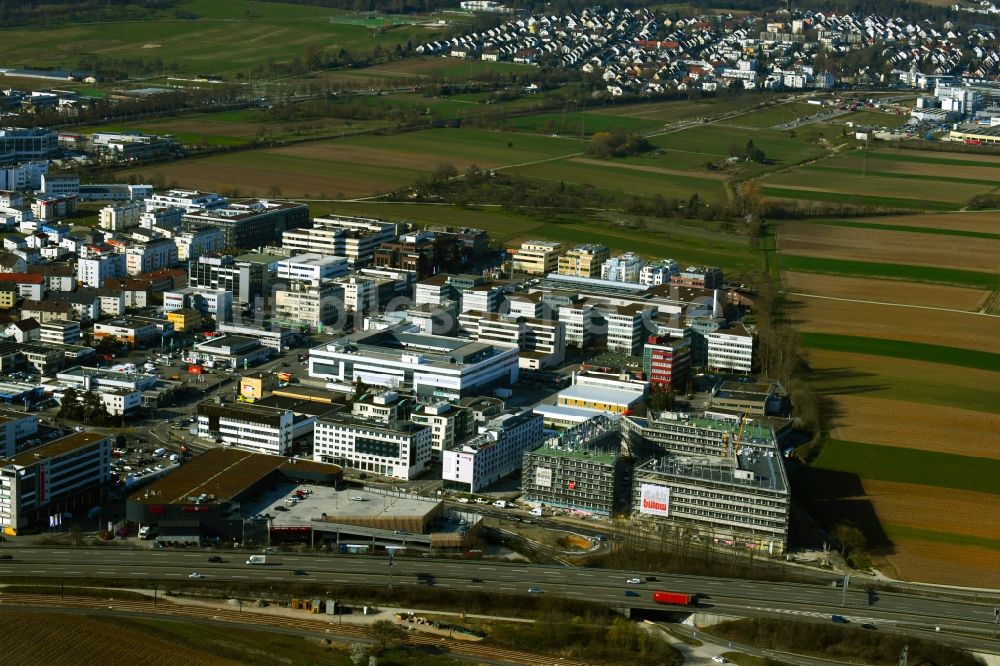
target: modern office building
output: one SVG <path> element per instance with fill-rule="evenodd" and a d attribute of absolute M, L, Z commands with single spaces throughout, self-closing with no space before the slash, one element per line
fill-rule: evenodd
<path fill-rule="evenodd" d="M 543 442 L 543 418 L 530 411 L 513 414 L 504 414 L 489 421 L 476 437 L 444 450 L 442 458 L 442 477 L 445 487 L 470 492 L 478 492 L 521 468 L 525 452 L 534 449 Z"/>
<path fill-rule="evenodd" d="M 644 265 L 642 259 L 634 253 L 629 252 L 616 257 L 612 257 L 602 264 L 600 277 L 602 280 L 631 283 L 635 283 L 639 282 L 640 275 Z"/>
<path fill-rule="evenodd" d="M 411 414 L 409 420 L 414 423 L 427 426 L 431 430 L 432 446 L 431 458 L 435 461 L 441 461 L 443 450 L 449 448 L 473 434 L 475 425 L 473 412 L 470 408 L 450 403 L 446 401 L 441 401 L 423 405 Z"/>
<path fill-rule="evenodd" d="M 227 247 L 260 248 L 281 241 L 283 232 L 305 226 L 309 221 L 309 210 L 307 205 L 287 202 L 274 202 L 256 199 L 251 199 L 237 202 L 233 202 L 222 208 L 202 209 L 188 212 L 181 221 L 187 229 L 210 226 L 222 229 Z"/>
<path fill-rule="evenodd" d="M 628 508 L 629 487 L 625 479 L 626 466 L 621 455 L 620 423 L 617 417 L 594 416 L 548 440 L 540 447 L 524 454 L 521 485 L 524 502 L 541 507 L 563 509 L 579 514 L 609 516 Z"/>
<path fill-rule="evenodd" d="M 395 478 L 410 480 L 425 471 L 431 460 L 432 432 L 430 428 L 406 421 L 389 421 L 346 414 L 332 414 L 317 421 L 315 425 L 313 461 L 333 463 L 344 467 Z"/>
<path fill-rule="evenodd" d="M 724 275 L 721 268 L 713 267 L 689 267 L 670 277 L 671 284 L 702 289 L 717 289 L 722 287 L 724 280 Z"/>
<path fill-rule="evenodd" d="M 752 334 L 743 323 L 738 322 L 728 327 L 707 334 L 707 367 L 713 370 L 730 371 L 749 374 L 752 368 L 754 338 Z"/>
<path fill-rule="evenodd" d="M 259 404 L 233 403 L 221 404 L 213 400 L 204 400 L 197 405 L 197 418 L 198 436 L 205 439 L 213 439 L 224 445 L 272 455 L 290 455 L 296 450 L 307 450 L 312 442 L 314 425 L 318 417 L 330 411 L 330 407 L 317 403 L 301 403 L 289 408 L 273 407 Z"/>
<path fill-rule="evenodd" d="M 337 218 L 314 218 L 312 228 L 302 228 L 282 233 L 281 247 L 292 252 L 309 253 L 346 257 L 352 269 L 372 264 L 375 252 L 381 244 L 395 239 L 397 235 L 396 224 L 367 218 L 335 217 Z"/>
<path fill-rule="evenodd" d="M 519 365 L 522 369 L 537 370 L 561 366 L 565 357 L 566 337 L 565 324 L 561 322 L 521 317 L 512 317 L 472 310 L 459 315 L 460 328 L 469 336 L 481 342 L 492 343 L 516 343 L 520 351 Z"/>
<path fill-rule="evenodd" d="M 6 128 L 0 130 L 0 164 L 15 164 L 19 162 L 38 161 L 46 161 L 58 152 L 58 137 L 57 133 L 44 129 L 28 129 Z"/>
<path fill-rule="evenodd" d="M 309 355 L 309 376 L 326 381 L 329 388 L 350 392 L 356 380 L 372 385 L 408 390 L 418 396 L 455 399 L 488 392 L 494 387 L 515 384 L 518 376 L 518 347 L 513 344 L 490 344 L 443 336 L 406 333 L 403 325 L 386 329 L 356 332 L 311 349 Z"/>
<path fill-rule="evenodd" d="M 214 193 L 206 193 L 197 191 L 176 189 L 158 194 L 153 194 L 145 199 L 146 211 L 152 211 L 170 208 L 180 208 L 189 213 L 200 210 L 211 210 L 225 207 L 228 202 L 226 198 Z"/>
<path fill-rule="evenodd" d="M 339 257 L 314 253 L 306 253 L 297 255 L 278 261 L 275 279 L 280 280 L 307 282 L 315 287 L 327 281 L 347 275 L 349 269 L 346 257 Z"/>
<path fill-rule="evenodd" d="M 301 282 L 294 282 L 284 287 L 275 288 L 272 293 L 274 300 L 274 316 L 278 323 L 285 326 L 300 328 L 305 327 L 314 332 L 328 332 L 343 328 L 344 300 L 343 288 L 336 284 L 316 286 Z"/>
<path fill-rule="evenodd" d="M 641 268 L 639 279 L 640 284 L 651 286 L 656 286 L 669 283 L 672 276 L 677 275 L 680 270 L 678 263 L 672 259 L 661 259 L 650 262 Z"/>
<path fill-rule="evenodd" d="M 112 440 L 110 436 L 87 432 L 80 432 L 59 438 L 11 457 L 0 459 L 0 523 L 6 533 L 15 535 L 20 531 L 30 527 L 48 527 L 48 516 L 82 513 L 101 502 L 104 487 L 111 481 L 111 467 Z"/>
<path fill-rule="evenodd" d="M 688 378 L 691 364 L 691 340 L 685 337 L 649 336 L 643 348 L 643 371 L 646 378 L 654 388 L 670 391 L 677 387 L 683 388 Z"/>
<path fill-rule="evenodd" d="M 268 280 L 266 268 L 263 264 L 236 260 L 232 255 L 212 256 L 207 255 L 198 257 L 197 261 L 190 261 L 188 267 L 188 284 L 190 288 L 202 288 L 232 292 L 234 303 L 244 308 L 254 305 L 258 297 L 262 297 Z"/>

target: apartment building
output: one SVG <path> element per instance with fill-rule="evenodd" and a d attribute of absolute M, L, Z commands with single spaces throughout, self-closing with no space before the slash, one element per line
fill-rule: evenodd
<path fill-rule="evenodd" d="M 243 201 L 233 202 L 224 207 L 191 211 L 183 217 L 182 223 L 186 229 L 209 226 L 216 227 L 223 232 L 226 247 L 259 248 L 281 241 L 284 231 L 304 227 L 309 221 L 309 210 L 307 205 L 287 202 L 274 202 L 256 199 L 249 199 Z"/>
<path fill-rule="evenodd" d="M 710 369 L 737 372 L 749 374 L 752 368 L 754 337 L 743 323 L 738 322 L 728 327 L 707 334 L 707 365 Z"/>
<path fill-rule="evenodd" d="M 357 268 L 372 264 L 376 249 L 383 243 L 394 240 L 397 236 L 396 224 L 367 218 L 335 217 L 337 218 L 314 218 L 312 228 L 302 228 L 282 233 L 281 246 L 294 253 L 313 253 L 346 257 L 351 268 Z"/>
<path fill-rule="evenodd" d="M 272 293 L 275 306 L 275 318 L 284 325 L 299 327 L 306 326 L 314 332 L 328 331 L 336 324 L 338 329 L 343 327 L 343 289 L 338 285 L 312 286 L 308 283 L 294 282 L 285 287 L 275 289 Z"/>
<path fill-rule="evenodd" d="M 513 251 L 512 268 L 514 272 L 526 273 L 530 275 L 544 275 L 556 271 L 559 265 L 559 257 L 565 251 L 561 243 L 535 240 L 524 241 L 519 248 Z"/>
<path fill-rule="evenodd" d="M 140 226 L 140 220 L 145 211 L 144 202 L 136 201 L 137 202 L 119 203 L 106 206 L 99 211 L 99 228 L 114 231 L 122 231 L 134 227 Z"/>
<path fill-rule="evenodd" d="M 178 261 L 178 248 L 172 239 L 160 238 L 146 243 L 138 243 L 129 247 L 125 250 L 126 262 L 126 273 L 132 276 L 174 266 Z"/>
<path fill-rule="evenodd" d="M 431 461 L 432 432 L 429 427 L 405 421 L 385 421 L 345 414 L 331 414 L 317 421 L 315 425 L 313 455 L 313 461 L 332 463 L 345 467 L 383 476 L 409 480 L 424 472 Z"/>
<path fill-rule="evenodd" d="M 160 341 L 161 331 L 155 322 L 147 321 L 142 321 L 135 319 L 120 319 L 106 322 L 95 322 L 93 330 L 93 336 L 96 341 L 109 337 L 134 347 L 144 347 Z"/>
<path fill-rule="evenodd" d="M 81 322 L 55 319 L 40 324 L 40 335 L 39 340 L 44 343 L 67 344 L 78 344 L 81 338 L 80 323 Z"/>
<path fill-rule="evenodd" d="M 6 533 L 15 534 L 28 528 L 45 528 L 48 524 L 48 516 L 65 512 L 80 513 L 101 502 L 104 487 L 111 482 L 111 469 L 112 437 L 89 432 L 80 432 L 59 438 L 20 454 L 0 460 L 0 523 Z"/>
<path fill-rule="evenodd" d="M 633 283 L 639 282 L 640 275 L 645 263 L 638 255 L 630 252 L 609 259 L 602 264 L 600 276 L 602 280 L 618 282 Z"/>
<path fill-rule="evenodd" d="M 348 272 L 348 261 L 346 257 L 339 257 L 314 253 L 308 253 L 295 255 L 277 262 L 276 279 L 303 282 L 316 286 L 339 277 L 346 276 Z"/>
<path fill-rule="evenodd" d="M 677 262 L 672 259 L 666 258 L 652 261 L 642 267 L 639 277 L 639 283 L 648 286 L 656 286 L 669 283 L 672 276 L 676 275 L 680 272 L 680 268 Z"/>
<path fill-rule="evenodd" d="M 691 364 L 691 343 L 690 338 L 652 335 L 648 337 L 643 349 L 643 369 L 644 375 L 653 387 L 668 391 L 678 387 L 683 388 L 688 378 Z"/>
<path fill-rule="evenodd" d="M 126 276 L 126 255 L 112 254 L 96 256 L 89 258 L 80 258 L 77 263 L 77 280 L 88 287 L 100 288 L 108 278 L 118 278 Z"/>
<path fill-rule="evenodd" d="M 414 423 L 428 427 L 431 432 L 432 449 L 431 456 L 433 461 L 441 461 L 444 450 L 452 447 L 457 443 L 474 434 L 475 421 L 473 411 L 469 408 L 443 401 L 423 405 L 411 414 L 409 420 Z"/>
<path fill-rule="evenodd" d="M 703 289 L 718 289 L 723 286 L 724 276 L 722 269 L 715 267 L 689 267 L 675 275 L 671 276 L 670 282 L 675 285 Z"/>
<path fill-rule="evenodd" d="M 174 234 L 173 241 L 177 249 L 177 257 L 179 262 L 195 261 L 200 257 L 206 255 L 212 255 L 219 252 L 225 248 L 225 236 L 221 229 L 213 227 L 203 227 L 194 230 L 184 231 Z"/>
<path fill-rule="evenodd" d="M 605 246 L 597 244 L 583 244 L 569 250 L 558 259 L 558 274 L 567 276 L 589 278 L 600 278 L 603 264 L 609 260 L 610 250 Z"/>
<path fill-rule="evenodd" d="M 442 460 L 442 479 L 445 487 L 474 493 L 486 488 L 521 468 L 525 452 L 534 449 L 543 442 L 543 418 L 529 411 L 512 414 L 504 414 L 489 421 L 474 438 L 443 450 Z"/>
<path fill-rule="evenodd" d="M 77 195 L 40 195 L 35 197 L 31 204 L 31 211 L 33 215 L 33 219 L 38 222 L 53 221 L 58 220 L 73 214 L 77 211 L 78 199 Z"/>

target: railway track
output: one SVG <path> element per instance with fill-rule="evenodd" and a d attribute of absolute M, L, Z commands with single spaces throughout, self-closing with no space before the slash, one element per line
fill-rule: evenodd
<path fill-rule="evenodd" d="M 116 599 L 112 593 L 107 597 L 63 596 L 21 593 L 0 593 L 0 610 L 22 606 L 94 611 L 99 614 L 101 610 L 163 616 L 173 618 L 220 622 L 310 632 L 322 635 L 339 636 L 356 640 L 370 640 L 370 634 L 366 628 L 350 624 L 344 625 L 333 621 L 308 618 L 292 618 L 245 610 L 188 605 L 170 600 L 138 600 Z M 400 642 L 405 645 L 421 648 L 431 647 L 458 655 L 488 660 L 536 666 L 557 663 L 561 666 L 585 666 L 584 662 L 578 662 L 516 650 L 434 636 L 424 635 L 410 630 Z"/>

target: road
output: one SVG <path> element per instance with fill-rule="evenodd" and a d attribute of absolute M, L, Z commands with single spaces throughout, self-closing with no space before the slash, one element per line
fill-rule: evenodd
<path fill-rule="evenodd" d="M 1000 626 L 993 624 L 993 605 L 883 591 L 871 607 L 864 589 L 850 589 L 845 596 L 841 589 L 819 584 L 762 582 L 658 573 L 659 582 L 636 585 L 626 585 L 626 578 L 645 575 L 649 572 L 569 568 L 494 562 L 395 558 L 391 572 L 386 558 L 360 556 L 268 554 L 268 565 L 258 566 L 245 565 L 246 553 L 226 553 L 221 564 L 207 563 L 208 552 L 64 548 L 5 547 L 3 551 L 13 555 L 13 560 L 0 560 L 0 577 L 43 578 L 92 577 L 114 579 L 127 586 L 130 580 L 179 582 L 197 570 L 205 582 L 222 581 L 272 584 L 279 588 L 282 583 L 351 584 L 378 586 L 418 584 L 418 575 L 428 574 L 434 587 L 452 590 L 482 589 L 511 594 L 526 594 L 529 587 L 539 587 L 543 594 L 603 603 L 615 607 L 626 606 L 637 610 L 660 608 L 651 601 L 652 588 L 701 594 L 699 611 L 737 616 L 793 618 L 827 622 L 832 614 L 842 615 L 855 624 L 869 623 L 888 629 L 912 628 L 929 633 L 941 626 L 940 639 L 949 631 L 962 631 L 970 636 L 950 636 L 951 642 L 1000 653 Z M 625 596 L 626 589 L 639 596 Z"/>

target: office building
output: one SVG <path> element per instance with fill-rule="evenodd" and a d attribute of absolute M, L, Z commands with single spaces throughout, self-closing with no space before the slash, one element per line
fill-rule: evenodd
<path fill-rule="evenodd" d="M 164 193 L 153 194 L 145 199 L 146 211 L 174 208 L 178 208 L 188 213 L 200 210 L 211 210 L 225 207 L 228 202 L 226 198 L 214 193 L 205 193 L 197 191 L 175 189 Z"/>
<path fill-rule="evenodd" d="M 277 262 L 276 279 L 303 282 L 316 286 L 339 277 L 346 276 L 348 272 L 348 263 L 347 258 L 313 253 L 295 255 Z"/>
<path fill-rule="evenodd" d="M 618 282 L 633 283 L 639 282 L 640 275 L 644 265 L 642 259 L 637 255 L 630 252 L 609 259 L 602 264 L 600 277 L 602 280 Z"/>
<path fill-rule="evenodd" d="M 265 286 L 269 279 L 265 265 L 260 263 L 238 261 L 231 255 L 205 255 L 197 257 L 197 261 L 191 261 L 188 266 L 188 284 L 190 288 L 199 288 L 232 292 L 233 302 L 244 308 L 254 306 L 258 298 L 264 295 Z"/>
<path fill-rule="evenodd" d="M 326 381 L 329 388 L 350 392 L 355 381 L 360 380 L 367 384 L 408 390 L 418 396 L 456 399 L 488 392 L 494 387 L 509 386 L 518 380 L 518 347 L 513 344 L 489 344 L 450 337 L 407 333 L 401 325 L 388 329 L 356 332 L 313 348 L 309 355 L 309 376 Z"/>
<path fill-rule="evenodd" d="M 294 203 L 250 199 L 231 203 L 224 207 L 191 211 L 184 215 L 182 222 L 186 229 L 209 226 L 218 228 L 223 232 L 226 247 L 259 248 L 281 241 L 283 232 L 305 226 L 309 221 L 309 210 L 307 205 Z"/>
<path fill-rule="evenodd" d="M 57 133 L 44 129 L 29 129 L 5 128 L 0 130 L 0 164 L 15 164 L 19 162 L 40 161 L 46 162 L 58 153 L 58 137 Z"/>
<path fill-rule="evenodd" d="M 602 266 L 610 258 L 610 251 L 606 246 L 595 244 L 583 244 L 569 250 L 558 259 L 558 274 L 563 275 L 587 278 L 600 278 Z"/>
<path fill-rule="evenodd" d="M 313 461 L 333 463 L 337 465 L 383 476 L 409 480 L 424 472 L 431 461 L 432 433 L 429 427 L 405 421 L 390 421 L 345 414 L 331 414 L 316 422 L 314 436 Z"/>
<path fill-rule="evenodd" d="M 532 240 L 523 242 L 518 249 L 513 250 L 512 267 L 513 272 L 525 273 L 532 275 L 544 275 L 556 271 L 559 265 L 559 258 L 564 250 L 562 244 L 555 242 Z"/>
<path fill-rule="evenodd" d="M 504 414 L 489 421 L 474 438 L 443 450 L 442 460 L 442 477 L 445 487 L 473 493 L 479 492 L 521 468 L 525 452 L 534 449 L 543 442 L 543 418 L 530 411 L 513 414 Z"/>
<path fill-rule="evenodd" d="M 334 218 L 315 218 L 311 228 L 304 228 L 283 232 L 281 246 L 292 253 L 313 253 L 346 257 L 351 268 L 357 268 L 372 264 L 376 249 L 382 244 L 396 239 L 397 232 L 394 224 L 375 219 L 342 217 Z"/>
<path fill-rule="evenodd" d="M 676 275 L 680 272 L 680 268 L 676 261 L 672 259 L 658 259 L 650 262 L 641 268 L 639 280 L 640 284 L 651 286 L 655 286 L 669 283 L 672 276 Z"/>
<path fill-rule="evenodd" d="M 688 379 L 691 363 L 691 343 L 689 338 L 682 337 L 654 336 L 648 337 L 643 349 L 643 369 L 644 375 L 652 387 L 668 391 L 678 388 L 683 389 Z"/>
<path fill-rule="evenodd" d="M 290 455 L 296 450 L 306 450 L 312 442 L 314 425 L 319 414 L 329 412 L 329 407 L 316 403 L 312 405 L 296 404 L 294 410 L 257 404 L 235 403 L 221 404 L 212 400 L 204 400 L 197 405 L 197 424 L 199 438 L 213 439 L 224 445 L 272 455 Z M 298 410 L 307 408 L 314 411 L 318 406 L 320 412 L 308 414 Z"/>
<path fill-rule="evenodd" d="M 311 331 L 324 332 L 342 329 L 344 324 L 343 315 L 343 289 L 337 284 L 318 286 L 312 286 L 308 283 L 294 282 L 284 287 L 273 289 L 275 319 L 282 325 L 293 327 L 308 327 Z"/>
<path fill-rule="evenodd" d="M 707 334 L 707 365 L 709 369 L 720 371 L 730 371 L 749 374 L 752 368 L 754 339 L 752 334 L 743 323 L 738 322 L 728 327 Z"/>

